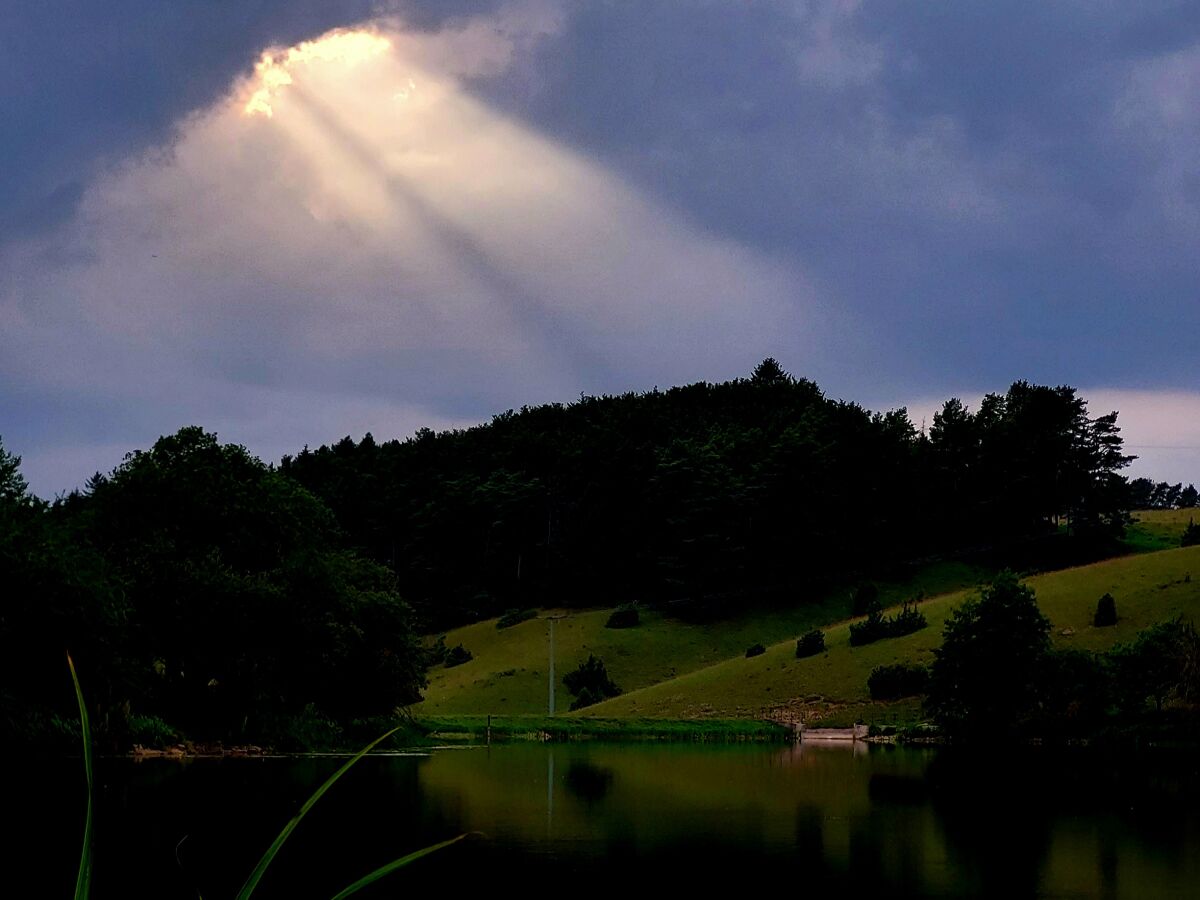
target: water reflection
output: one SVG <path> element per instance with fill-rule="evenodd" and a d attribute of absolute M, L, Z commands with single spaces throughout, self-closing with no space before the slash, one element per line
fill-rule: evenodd
<path fill-rule="evenodd" d="M 395 889 L 491 889 L 526 882 L 532 871 L 571 876 L 575 892 L 628 889 L 632 879 L 668 879 L 673 889 L 711 890 L 715 879 L 732 874 L 765 884 L 938 896 L 1174 896 L 1189 893 L 1200 875 L 1200 778 L 1192 756 L 1147 755 L 1123 758 L 1084 752 L 1014 751 L 994 756 L 885 748 L 724 746 L 579 744 L 508 746 L 364 760 L 307 818 L 260 889 L 263 897 L 329 896 L 353 878 L 407 851 L 464 831 L 483 831 L 489 838 L 457 846 L 399 875 Z M 190 897 L 193 880 L 206 897 L 230 897 L 282 822 L 339 761 L 320 759 L 129 763 L 103 761 L 97 819 L 97 897 Z M 18 834 L 13 857 L 65 877 L 55 896 L 69 895 L 82 811 L 74 765 L 47 764 L 19 785 L 3 812 L 7 832 Z M 173 848 L 184 835 L 182 873 Z"/>

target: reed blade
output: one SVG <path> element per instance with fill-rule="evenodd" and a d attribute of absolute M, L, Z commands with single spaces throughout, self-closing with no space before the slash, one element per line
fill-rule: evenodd
<path fill-rule="evenodd" d="M 71 657 L 68 652 L 67 657 L 76 696 L 79 711 L 87 789 L 87 806 L 82 850 L 74 897 L 78 900 L 85 900 L 89 897 L 92 872 L 93 814 L 93 774 L 89 719 L 79 680 Z"/>
<path fill-rule="evenodd" d="M 423 857 L 454 844 L 466 838 L 469 834 L 463 834 L 450 839 L 427 847 L 390 862 L 357 880 L 334 896 L 331 900 L 342 900 L 399 869 Z"/>
<path fill-rule="evenodd" d="M 402 725 L 387 732 L 367 745 L 350 759 L 332 775 L 310 796 L 297 813 L 288 822 L 264 854 L 236 896 L 236 900 L 248 900 L 260 881 L 268 867 L 278 853 L 284 843 L 311 808 L 324 794 L 335 783 L 354 765 L 364 756 L 378 745 L 401 729 Z"/>

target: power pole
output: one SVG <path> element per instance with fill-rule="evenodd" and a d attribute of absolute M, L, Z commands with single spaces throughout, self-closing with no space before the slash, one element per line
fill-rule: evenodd
<path fill-rule="evenodd" d="M 549 716 L 553 717 L 555 713 L 555 647 L 554 643 L 555 625 L 555 617 L 550 617 L 549 623 Z"/>

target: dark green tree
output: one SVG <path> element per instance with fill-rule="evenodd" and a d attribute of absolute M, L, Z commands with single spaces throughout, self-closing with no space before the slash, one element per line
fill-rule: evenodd
<path fill-rule="evenodd" d="M 991 585 L 982 589 L 978 599 L 970 600 L 954 611 L 944 627 L 942 647 L 934 651 L 927 702 L 929 712 L 938 724 L 957 737 L 974 738 L 986 733 L 1007 734 L 1020 730 L 1035 712 L 1039 701 L 1040 677 L 1049 647 L 1050 623 L 1039 610 L 1033 590 L 1019 582 L 1015 575 L 1006 571 L 996 578 Z"/>
<path fill-rule="evenodd" d="M 106 560 L 126 596 L 125 656 L 135 662 L 127 697 L 139 710 L 158 714 L 187 732 L 207 738 L 248 739 L 269 735 L 279 722 L 313 705 L 326 715 L 347 718 L 382 714 L 420 699 L 425 658 L 417 643 L 410 610 L 399 598 L 391 572 L 349 551 L 329 510 L 306 490 L 235 445 L 220 444 L 215 436 L 196 427 L 157 440 L 150 450 L 131 453 L 113 473 L 66 506 L 74 527 Z"/>

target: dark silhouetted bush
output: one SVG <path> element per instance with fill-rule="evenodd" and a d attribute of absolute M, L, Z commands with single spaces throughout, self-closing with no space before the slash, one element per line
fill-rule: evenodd
<path fill-rule="evenodd" d="M 766 648 L 760 643 L 756 643 L 745 650 L 745 657 L 749 658 L 762 655 L 766 652 Z"/>
<path fill-rule="evenodd" d="M 536 617 L 537 613 L 535 609 L 509 609 L 497 620 L 496 627 L 500 629 L 513 626 Z"/>
<path fill-rule="evenodd" d="M 447 648 L 445 644 L 445 636 L 443 635 L 438 637 L 436 641 L 432 646 L 425 648 L 426 663 L 427 667 L 430 667 L 444 663 L 446 658 Z"/>
<path fill-rule="evenodd" d="M 796 650 L 795 654 L 796 658 L 806 658 L 819 654 L 825 650 L 825 637 L 823 631 L 815 629 L 806 633 L 797 640 Z"/>
<path fill-rule="evenodd" d="M 578 668 L 563 677 L 562 682 L 575 698 L 569 709 L 576 710 L 621 694 L 621 689 L 611 681 L 602 660 L 591 653 L 587 659 Z"/>
<path fill-rule="evenodd" d="M 463 664 L 473 659 L 473 654 L 460 644 L 448 650 L 445 655 L 444 667 L 451 668 Z"/>
<path fill-rule="evenodd" d="M 617 607 L 609 617 L 606 623 L 606 627 L 611 628 L 624 628 L 635 627 L 640 624 L 640 619 L 639 612 L 636 606 L 632 604 L 628 604 Z"/>
<path fill-rule="evenodd" d="M 1181 546 L 1186 547 L 1200 545 L 1200 527 L 1189 517 L 1189 522 L 1181 538 Z"/>
<path fill-rule="evenodd" d="M 929 671 L 923 666 L 906 663 L 880 666 L 873 669 L 868 679 L 868 686 L 872 700 L 890 700 L 919 695 L 925 692 L 929 678 Z"/>
<path fill-rule="evenodd" d="M 913 605 L 905 603 L 899 613 L 887 620 L 887 637 L 898 637 L 913 633 L 927 627 L 927 622 L 923 614 Z"/>
<path fill-rule="evenodd" d="M 1099 599 L 1094 618 L 1094 625 L 1097 627 L 1106 627 L 1115 625 L 1117 617 L 1115 601 L 1111 594 L 1106 593 Z"/>
<path fill-rule="evenodd" d="M 866 619 L 859 623 L 852 623 L 849 628 L 849 641 L 851 646 L 859 646 L 869 644 L 888 636 L 887 624 L 878 603 L 872 603 Z"/>
<path fill-rule="evenodd" d="M 882 639 L 907 635 L 926 627 L 927 622 L 924 616 L 913 604 L 905 603 L 899 613 L 889 618 L 884 617 L 877 603 L 872 606 L 866 620 L 860 623 L 850 624 L 850 646 L 859 646 L 875 642 Z"/>

